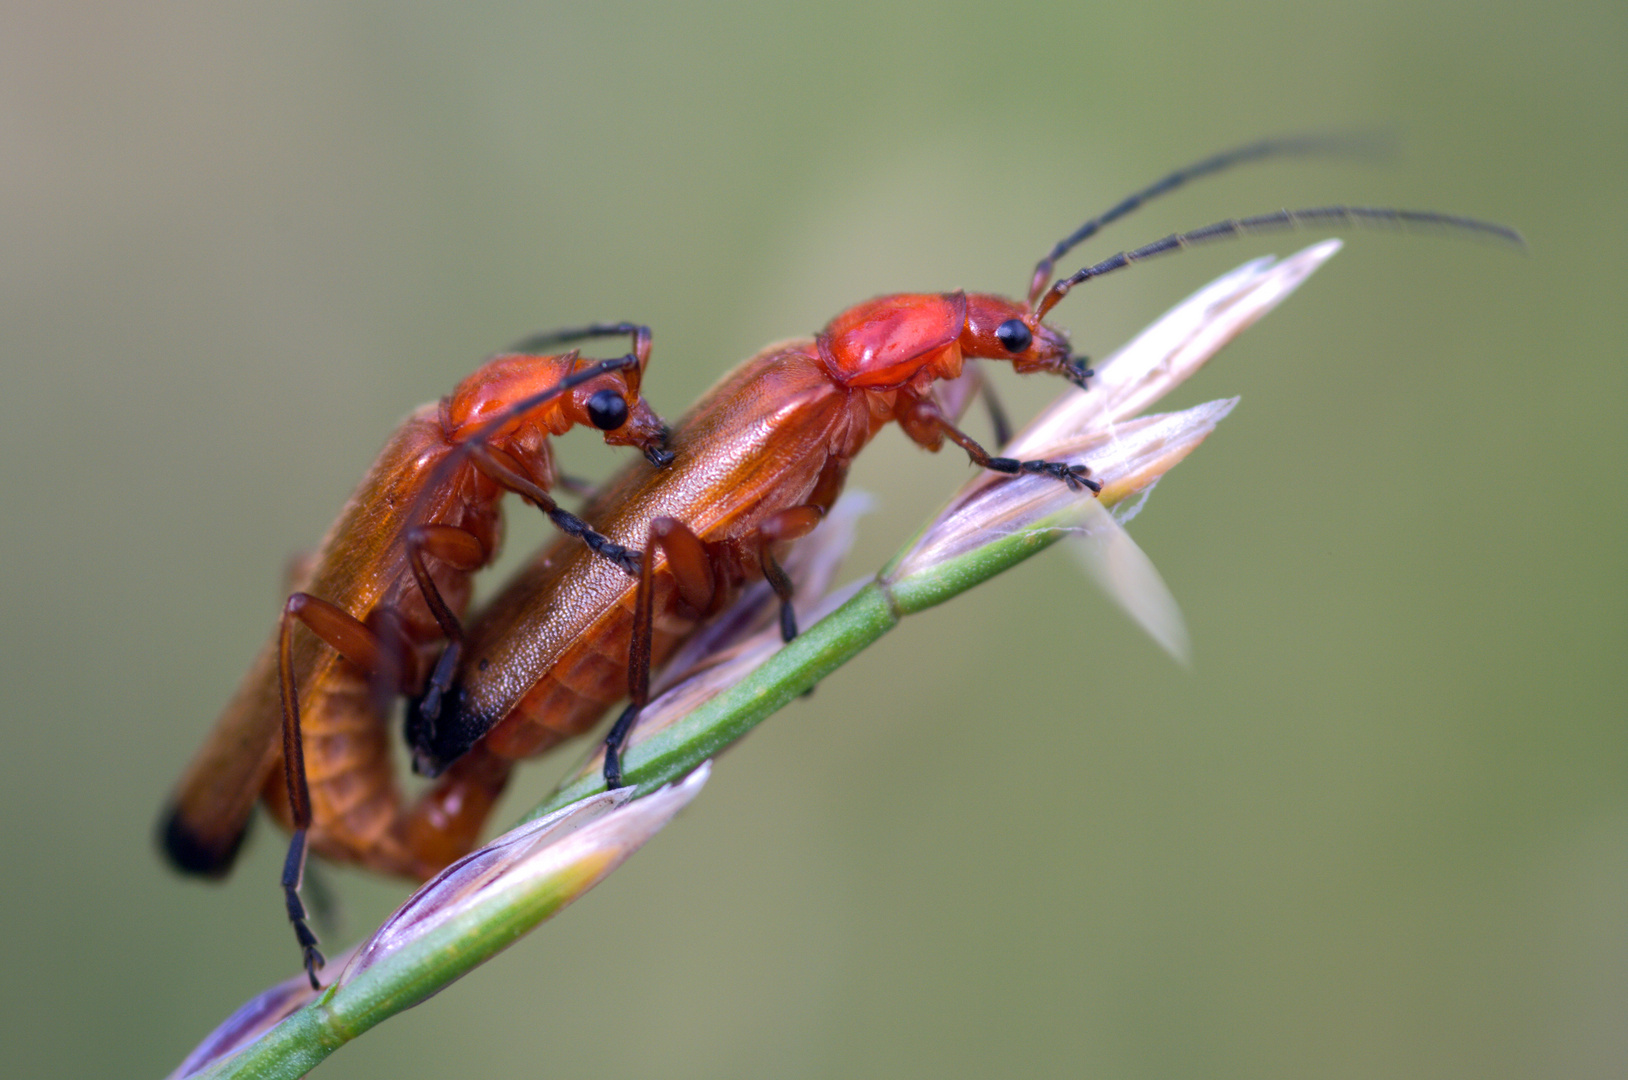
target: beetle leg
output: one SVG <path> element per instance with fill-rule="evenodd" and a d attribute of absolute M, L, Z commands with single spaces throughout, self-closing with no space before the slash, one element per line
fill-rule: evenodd
<path fill-rule="evenodd" d="M 647 544 L 636 593 L 634 619 L 630 644 L 628 678 L 630 701 L 608 732 L 605 740 L 603 774 L 607 790 L 622 788 L 621 756 L 622 748 L 642 709 L 648 703 L 653 629 L 653 567 L 658 539 L 655 535 L 655 523 L 651 524 L 651 542 Z"/>
<path fill-rule="evenodd" d="M 992 381 L 983 367 L 969 367 L 972 384 L 970 392 L 982 398 L 993 432 L 993 440 L 997 446 L 1003 446 L 1012 440 L 1012 428 L 1008 415 L 997 395 Z"/>
<path fill-rule="evenodd" d="M 419 679 L 417 655 L 406 633 L 403 618 L 397 609 L 387 604 L 380 604 L 369 613 L 365 621 L 366 628 L 378 640 L 377 665 L 370 673 L 373 710 L 380 715 L 387 715 L 395 697 L 406 688 L 418 685 Z"/>
<path fill-rule="evenodd" d="M 1012 430 L 1010 421 L 1006 412 L 994 389 L 993 385 L 986 376 L 980 375 L 979 389 L 989 416 L 997 446 L 1003 446 L 1012 440 Z"/>
<path fill-rule="evenodd" d="M 789 644 L 798 634 L 796 615 L 792 604 L 793 586 L 789 577 L 773 556 L 771 545 L 776 540 L 797 538 L 807 534 L 822 520 L 846 472 L 848 463 L 845 459 L 831 458 L 821 479 L 827 483 L 817 483 L 810 504 L 785 510 L 769 517 L 759 528 L 759 557 L 766 579 L 780 600 L 780 618 L 782 641 Z M 801 694 L 806 698 L 813 694 L 815 688 L 811 686 Z M 828 491 L 827 486 L 832 483 L 836 486 Z"/>
<path fill-rule="evenodd" d="M 796 637 L 798 631 L 795 613 L 792 606 L 793 583 L 773 555 L 772 546 L 775 542 L 797 539 L 812 531 L 823 518 L 824 514 L 818 506 L 803 505 L 778 512 L 765 519 L 759 527 L 757 552 L 764 576 L 780 601 L 780 622 L 783 641 L 788 643 Z"/>
<path fill-rule="evenodd" d="M 914 440 L 925 445 L 930 445 L 917 434 L 917 430 L 931 430 L 955 443 L 966 451 L 974 465 L 997 472 L 1013 475 L 1029 473 L 1049 476 L 1067 484 L 1071 490 L 1100 492 L 1101 485 L 1090 478 L 1090 470 L 1086 466 L 1043 460 L 1021 461 L 1017 459 L 991 456 L 983 447 L 945 418 L 928 399 L 914 399 L 913 413 L 906 424 L 906 414 L 901 414 L 901 424 Z"/>
<path fill-rule="evenodd" d="M 585 521 L 561 508 L 543 488 L 521 472 L 514 461 L 505 454 L 485 446 L 475 446 L 471 451 L 472 459 L 482 471 L 504 487 L 519 494 L 539 507 L 561 531 L 580 539 L 596 554 L 614 562 L 630 575 L 637 577 L 641 571 L 639 553 L 617 544 L 591 528 Z"/>
<path fill-rule="evenodd" d="M 304 592 L 295 592 L 286 601 L 279 629 L 279 682 L 283 719 L 283 759 L 290 815 L 293 831 L 281 879 L 288 916 L 303 954 L 305 968 L 314 988 L 320 988 L 316 973 L 325 963 L 299 894 L 307 852 L 307 839 L 313 820 L 301 732 L 298 692 L 293 673 L 292 630 L 298 621 L 352 663 L 368 672 L 377 687 L 379 679 L 399 679 L 411 655 L 400 632 L 399 618 L 392 610 L 380 609 L 366 624 L 333 604 Z"/>
<path fill-rule="evenodd" d="M 325 965 L 325 959 L 318 947 L 319 939 L 310 928 L 305 907 L 299 895 L 304 869 L 307 849 L 305 828 L 298 828 L 293 834 L 281 878 L 288 917 L 302 951 L 303 965 L 313 990 L 321 990 L 321 985 L 316 972 Z"/>
<path fill-rule="evenodd" d="M 432 721 L 439 713 L 441 698 L 451 686 L 453 674 L 464 647 L 464 636 L 460 621 L 445 602 L 424 561 L 426 551 L 459 571 L 472 572 L 485 565 L 488 555 L 480 539 L 465 530 L 453 526 L 432 524 L 416 527 L 409 532 L 406 543 L 411 568 L 421 593 L 447 644 L 425 690 L 423 709 Z"/>
<path fill-rule="evenodd" d="M 771 551 L 771 541 L 764 537 L 760 537 L 759 558 L 766 579 L 778 598 L 781 634 L 783 642 L 789 643 L 797 636 L 798 628 L 792 601 L 794 591 L 792 583 L 788 575 L 775 559 Z"/>
<path fill-rule="evenodd" d="M 1094 493 L 1101 492 L 1101 484 L 1090 478 L 1090 470 L 1086 466 L 1043 460 L 1020 461 L 1012 458 L 993 457 L 981 463 L 985 468 L 1011 475 L 1026 473 L 1049 476 L 1065 483 L 1073 491 L 1089 490 Z"/>
<path fill-rule="evenodd" d="M 591 499 L 597 492 L 597 486 L 590 481 L 579 477 L 574 477 L 561 473 L 556 476 L 555 486 L 573 496 L 586 500 Z"/>
<path fill-rule="evenodd" d="M 670 517 L 658 517 L 651 522 L 637 590 L 629 658 L 628 685 L 630 702 L 606 735 L 604 773 L 607 789 L 622 787 L 620 752 L 643 707 L 648 703 L 653 641 L 654 587 L 654 566 L 658 549 L 664 555 L 681 599 L 699 613 L 709 614 L 717 599 L 717 574 L 708 545 L 683 523 Z"/>
<path fill-rule="evenodd" d="M 297 690 L 294 682 L 292 656 L 292 630 L 296 620 L 304 623 L 346 656 L 376 657 L 378 642 L 363 624 L 336 606 L 305 593 L 293 593 L 286 602 L 279 629 L 279 680 L 283 719 L 283 759 L 293 831 L 281 879 L 287 914 L 303 953 L 304 966 L 313 989 L 321 989 L 316 972 L 326 962 L 317 947 L 319 941 L 307 922 L 307 914 L 299 895 L 307 850 L 307 832 L 313 821 L 304 761 Z"/>
<path fill-rule="evenodd" d="M 683 523 L 670 517 L 658 517 L 651 522 L 647 550 L 659 550 L 666 557 L 669 572 L 673 575 L 680 598 L 699 615 L 712 613 L 717 593 L 716 576 L 704 542 Z"/>

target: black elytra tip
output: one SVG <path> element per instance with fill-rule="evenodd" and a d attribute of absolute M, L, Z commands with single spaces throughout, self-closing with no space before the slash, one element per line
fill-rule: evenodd
<path fill-rule="evenodd" d="M 435 716 L 426 716 L 421 698 L 410 699 L 403 724 L 405 738 L 411 752 L 413 772 L 433 779 L 472 747 L 494 724 L 496 720 L 473 715 L 466 711 L 461 684 L 454 683 L 440 699 Z"/>
<path fill-rule="evenodd" d="M 189 874 L 215 879 L 222 879 L 228 874 L 247 835 L 252 817 L 247 820 L 226 846 L 208 843 L 182 821 L 179 808 L 170 806 L 161 818 L 156 830 L 158 845 L 170 863 L 176 870 Z"/>

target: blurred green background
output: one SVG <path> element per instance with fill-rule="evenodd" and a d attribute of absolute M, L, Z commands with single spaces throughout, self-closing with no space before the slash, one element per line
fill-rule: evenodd
<path fill-rule="evenodd" d="M 397 419 L 525 331 L 598 319 L 639 319 L 657 328 L 647 393 L 671 417 L 736 361 L 880 291 L 1018 290 L 1054 238 L 1169 167 L 1263 134 L 1377 128 L 1402 137 L 1393 161 L 1257 166 L 1161 202 L 1116 228 L 1079 261 L 1230 215 L 1343 200 L 1492 217 L 1525 230 L 1532 254 L 1428 237 L 1363 233 L 1284 307 L 1238 341 L 1176 403 L 1242 394 L 1242 406 L 1165 484 L 1133 528 L 1184 606 L 1196 647 L 1190 674 L 1159 654 L 1055 551 L 892 635 L 726 756 L 701 801 L 609 883 L 485 970 L 336 1055 L 321 1076 L 665 1076 L 1600 1077 L 1628 1075 L 1628 585 L 1624 499 L 1628 8 L 1620 3 L 1365 5 L 1129 4 L 280 6 L 19 4 L 0 12 L 0 165 L 4 178 L 0 335 L 5 728 L 2 1043 L 9 1076 L 161 1075 L 240 1000 L 294 969 L 275 884 L 282 839 L 263 827 L 224 887 L 183 882 L 158 863 L 148 833 L 162 798 L 274 623 L 284 561 L 314 543 Z M 1312 236 L 1228 245 L 1149 265 L 1075 293 L 1055 315 L 1097 357 L 1222 268 Z M 872 570 L 969 472 L 961 455 L 927 456 L 890 431 L 859 462 L 851 483 L 881 496 L 852 567 Z M 344 941 L 354 940 L 404 896 L 404 886 L 340 872 Z M 562 443 L 563 460 L 592 475 L 611 461 L 590 435 Z M 1000 385 L 1023 416 L 1056 391 L 1005 375 Z M 564 768 L 551 760 L 528 771 L 508 822 Z M 520 512 L 509 555 L 534 547 L 543 529 Z"/>

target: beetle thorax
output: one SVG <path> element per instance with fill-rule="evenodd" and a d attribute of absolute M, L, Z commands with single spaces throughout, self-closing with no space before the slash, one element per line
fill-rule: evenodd
<path fill-rule="evenodd" d="M 895 294 L 874 299 L 851 308 L 834 319 L 816 339 L 821 359 L 837 384 L 850 388 L 903 387 L 922 375 L 929 381 L 959 375 L 962 360 L 959 339 L 966 322 L 966 298 L 961 292 L 942 294 Z"/>

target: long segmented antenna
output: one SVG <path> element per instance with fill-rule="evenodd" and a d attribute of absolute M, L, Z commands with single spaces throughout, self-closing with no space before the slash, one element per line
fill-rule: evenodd
<path fill-rule="evenodd" d="M 1051 280 L 1057 262 L 1072 249 L 1111 223 L 1141 207 L 1144 203 L 1181 187 L 1191 181 L 1223 171 L 1235 165 L 1276 157 L 1344 154 L 1369 155 L 1385 148 L 1386 140 L 1374 135 L 1302 135 L 1261 141 L 1227 150 L 1177 170 L 1127 197 L 1104 213 L 1087 221 L 1074 232 L 1058 242 L 1036 266 L 1028 294 L 1028 302 L 1033 308 Z"/>
<path fill-rule="evenodd" d="M 535 333 L 519 340 L 504 351 L 508 353 L 543 353 L 558 345 L 595 338 L 625 335 L 630 335 L 630 354 L 637 356 L 649 356 L 651 341 L 651 331 L 649 327 L 627 322 L 615 323 L 594 323 L 582 327 L 562 329 Z M 642 363 L 634 369 L 634 378 L 630 380 L 630 390 L 639 391 L 643 367 Z"/>
<path fill-rule="evenodd" d="M 1040 320 L 1076 285 L 1156 256 L 1218 240 L 1234 239 L 1252 234 L 1296 229 L 1307 226 L 1329 224 L 1366 227 L 1435 228 L 1500 239 L 1524 250 L 1526 242 L 1518 231 L 1492 222 L 1434 212 L 1387 208 L 1337 205 L 1297 210 L 1282 210 L 1260 215 L 1223 221 L 1190 232 L 1176 233 L 1144 246 L 1118 254 L 1056 282 L 1035 307 L 1034 320 Z"/>

